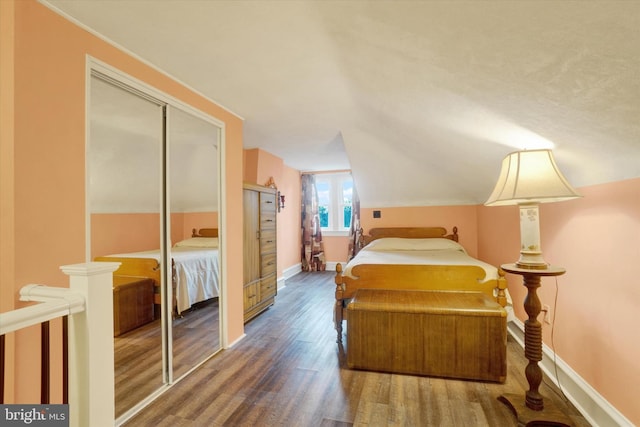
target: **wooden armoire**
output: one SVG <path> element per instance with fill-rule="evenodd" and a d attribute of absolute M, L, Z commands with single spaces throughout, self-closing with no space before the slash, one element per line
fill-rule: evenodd
<path fill-rule="evenodd" d="M 243 192 L 244 214 L 243 220 L 244 234 L 244 260 L 243 264 L 244 292 L 244 321 L 246 322 L 255 317 L 274 303 L 277 292 L 277 252 L 276 231 L 277 189 L 245 183 Z"/>

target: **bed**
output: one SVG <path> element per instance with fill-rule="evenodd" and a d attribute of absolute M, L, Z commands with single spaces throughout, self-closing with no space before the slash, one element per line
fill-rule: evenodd
<path fill-rule="evenodd" d="M 173 298 L 175 314 L 179 315 L 192 307 L 193 305 L 219 296 L 219 277 L 218 230 L 213 228 L 203 228 L 198 230 L 194 229 L 192 233 L 192 237 L 176 243 L 171 249 Z M 155 298 L 155 303 L 160 305 L 161 261 L 161 250 L 152 250 L 139 252 L 115 254 L 106 256 L 96 257 L 94 261 L 107 262 L 120 262 L 120 267 L 114 272 L 114 276 L 146 277 L 153 279 L 156 287 Z"/>
<path fill-rule="evenodd" d="M 486 294 L 495 300 L 510 313 L 508 305 L 510 303 L 504 271 L 470 256 L 458 242 L 458 229 L 454 226 L 452 234 L 448 234 L 444 227 L 415 228 L 411 227 L 397 227 L 393 228 L 374 228 L 360 238 L 359 251 L 344 267 L 337 263 L 335 280 L 336 286 L 334 319 L 338 343 L 342 343 L 342 325 L 346 315 L 346 307 L 358 289 L 444 290 L 453 291 L 478 291 Z"/>

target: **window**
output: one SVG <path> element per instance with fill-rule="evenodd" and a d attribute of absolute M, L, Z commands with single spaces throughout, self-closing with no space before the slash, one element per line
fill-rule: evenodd
<path fill-rule="evenodd" d="M 338 174 L 326 174 L 316 175 L 316 186 L 318 194 L 319 204 L 318 208 L 321 228 L 324 235 L 344 235 L 348 234 L 351 224 L 353 181 L 350 173 L 340 173 Z"/>

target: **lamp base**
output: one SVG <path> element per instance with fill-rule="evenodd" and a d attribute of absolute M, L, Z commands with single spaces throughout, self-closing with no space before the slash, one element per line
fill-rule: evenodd
<path fill-rule="evenodd" d="M 519 260 L 515 263 L 518 268 L 533 270 L 541 270 L 546 269 L 549 265 L 543 258 L 541 252 L 527 251 L 521 250 Z"/>
<path fill-rule="evenodd" d="M 548 265 L 543 259 L 540 241 L 539 214 L 539 207 L 537 202 L 523 203 L 519 204 L 520 212 L 520 228 L 521 244 L 520 257 L 516 265 L 520 268 L 532 270 L 546 269 Z"/>
<path fill-rule="evenodd" d="M 512 411 L 516 417 L 519 423 L 528 427 L 573 427 L 574 425 L 569 418 L 565 415 L 551 402 L 545 400 L 544 409 L 538 411 L 533 410 L 526 406 L 524 395 L 512 394 L 506 394 L 498 397 L 498 400 L 507 405 Z"/>
<path fill-rule="evenodd" d="M 514 264 L 519 268 L 521 269 L 532 270 L 546 270 L 549 266 L 549 264 L 545 263 L 540 264 L 538 263 L 534 263 L 518 261 Z"/>

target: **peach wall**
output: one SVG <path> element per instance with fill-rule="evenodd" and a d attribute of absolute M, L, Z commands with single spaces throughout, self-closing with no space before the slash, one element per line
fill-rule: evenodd
<path fill-rule="evenodd" d="M 134 252 L 159 249 L 160 241 L 160 216 L 156 213 L 134 213 L 130 214 L 91 214 L 91 257 L 103 256 L 112 254 Z"/>
<path fill-rule="evenodd" d="M 194 229 L 207 228 L 219 228 L 218 212 L 198 212 L 196 213 L 186 213 L 182 214 L 182 236 L 177 235 L 172 237 L 174 243 L 182 239 L 190 238 Z"/>
<path fill-rule="evenodd" d="M 0 312 L 8 311 L 15 308 L 16 299 L 13 284 L 15 280 L 14 268 L 15 260 L 14 251 L 15 247 L 14 232 L 15 227 L 14 204 L 14 123 L 14 89 L 13 85 L 15 60 L 14 55 L 14 2 L 0 1 L 0 266 Z M 14 334 L 9 334 L 5 337 L 6 355 L 6 366 L 13 367 L 15 363 L 14 350 L 15 346 Z M 14 369 L 7 369 L 5 372 L 6 384 L 13 384 L 15 380 Z M 14 387 L 5 387 L 5 400 L 11 403 L 14 399 Z"/>
<path fill-rule="evenodd" d="M 478 231 L 476 213 L 476 206 L 443 206 L 409 207 L 365 208 L 361 208 L 360 222 L 365 234 L 373 227 L 413 227 L 442 226 L 446 228 L 448 233 L 452 232 L 453 227 L 457 225 L 461 245 L 465 247 L 470 256 L 478 257 Z M 373 210 L 380 210 L 381 218 L 373 218 Z"/>
<path fill-rule="evenodd" d="M 90 55 L 224 122 L 226 127 L 224 194 L 226 198 L 225 210 L 222 214 L 227 226 L 226 264 L 222 266 L 228 285 L 228 339 L 233 342 L 244 333 L 242 314 L 242 217 L 241 213 L 242 187 L 242 121 L 237 117 L 114 47 L 86 32 L 33 0 L 2 1 L 3 13 L 15 8 L 15 75 L 7 74 L 3 63 L 2 88 L 12 87 L 15 98 L 14 118 L 3 111 L 2 120 L 12 120 L 15 143 L 7 146 L 3 140 L 1 158 L 14 153 L 7 165 L 13 172 L 15 194 L 2 186 L 2 206 L 13 206 L 12 229 L 2 228 L 0 241 L 14 243 L 12 266 L 3 265 L 2 295 L 14 295 L 21 286 L 28 283 L 45 283 L 66 286 L 68 279 L 59 271 L 59 265 L 85 262 L 85 114 L 86 58 Z M 38 377 L 32 365 L 25 363 L 31 356 L 30 337 L 17 335 L 15 373 L 20 380 L 15 389 L 15 400 L 22 402 L 38 401 L 38 390 L 26 379 Z M 11 38 L 3 24 L 3 52 Z M 13 279 L 9 281 L 11 273 L 3 273 L 13 268 Z"/>
<path fill-rule="evenodd" d="M 323 235 L 322 239 L 326 262 L 337 262 L 344 263 L 348 260 L 349 246 L 349 237 L 339 236 L 327 236 Z"/>
<path fill-rule="evenodd" d="M 279 189 L 283 184 L 283 175 L 284 163 L 282 159 L 263 150 L 256 150 L 258 154 L 257 172 L 256 174 L 257 184 L 265 185 L 272 177 Z"/>
<path fill-rule="evenodd" d="M 259 163 L 259 149 L 252 149 L 248 150 L 243 150 L 243 177 L 244 181 L 250 183 L 257 184 L 259 183 L 257 175 L 258 171 Z M 262 185 L 263 183 L 259 184 Z"/>
<path fill-rule="evenodd" d="M 129 214 L 91 214 L 91 258 L 112 254 L 154 250 L 160 248 L 160 218 L 158 213 L 133 213 Z M 218 217 L 217 212 L 204 212 L 200 213 L 171 213 L 171 232 L 170 241 L 174 244 L 191 236 L 194 228 L 218 228 Z"/>
<path fill-rule="evenodd" d="M 280 275 L 283 270 L 296 265 L 300 262 L 300 256 L 301 228 L 300 224 L 301 210 L 301 194 L 300 190 L 301 184 L 300 175 L 299 171 L 284 165 L 282 170 L 281 181 L 278 186 L 285 198 L 285 208 L 281 210 L 278 216 L 278 270 Z"/>
<path fill-rule="evenodd" d="M 579 188 L 584 198 L 560 203 L 541 205 L 541 245 L 546 262 L 566 268 L 567 273 L 558 278 L 557 305 L 555 301 L 556 285 L 553 279 L 544 280 L 539 292 L 543 304 L 549 304 L 555 317 L 554 338 L 551 342 L 551 327 L 543 324 L 543 339 L 548 346 L 554 346 L 557 355 L 634 424 L 640 425 L 640 407 L 637 402 L 640 380 L 640 346 L 635 319 L 640 308 L 640 288 L 638 284 L 636 268 L 640 258 L 640 178 L 625 181 Z M 479 223 L 482 257 L 495 264 L 515 261 L 518 257 L 519 228 L 517 207 L 489 208 L 479 207 Z M 527 316 L 521 307 L 526 293 L 520 277 L 509 276 L 509 289 L 514 301 L 517 316 L 523 321 Z"/>
<path fill-rule="evenodd" d="M 227 278 L 228 343 L 230 344 L 242 337 L 244 333 L 243 278 L 243 213 L 242 208 L 243 198 L 242 187 L 243 179 L 241 166 L 242 162 L 242 146 L 243 124 L 241 120 L 227 121 L 225 151 L 225 171 L 223 197 L 226 202 L 224 212 L 218 212 L 221 216 L 221 230 L 223 234 L 223 267 L 227 267 L 222 272 Z"/>

